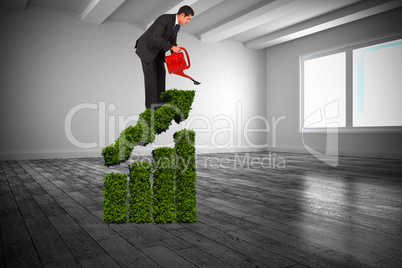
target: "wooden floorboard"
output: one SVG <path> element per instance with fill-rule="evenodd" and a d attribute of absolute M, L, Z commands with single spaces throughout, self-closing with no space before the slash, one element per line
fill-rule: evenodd
<path fill-rule="evenodd" d="M 197 154 L 197 202 L 198 222 L 194 224 L 113 224 L 107 225 L 102 222 L 103 203 L 103 178 L 111 172 L 128 173 L 128 164 L 108 168 L 104 166 L 102 158 L 52 159 L 38 160 L 0 161 L 0 267 L 295 267 L 402 267 L 402 165 L 402 160 L 349 157 L 339 157 L 337 167 L 330 166 L 311 155 L 301 154 L 260 152 L 262 153 Z"/>

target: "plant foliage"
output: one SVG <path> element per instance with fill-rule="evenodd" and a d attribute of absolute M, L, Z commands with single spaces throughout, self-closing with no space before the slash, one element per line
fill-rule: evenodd
<path fill-rule="evenodd" d="M 176 199 L 177 221 L 184 223 L 194 223 L 197 221 L 196 198 L 196 174 L 195 151 L 195 131 L 184 129 L 174 134 L 175 152 L 177 160 L 176 181 Z"/>
<path fill-rule="evenodd" d="M 152 164 L 148 162 L 135 161 L 130 168 L 130 182 L 129 187 L 130 191 L 129 204 L 129 222 L 133 222 L 137 223 L 144 222 L 153 222 L 151 211 L 152 195 L 151 186 L 151 182 L 150 178 L 152 170 Z"/>
<path fill-rule="evenodd" d="M 167 223 L 174 222 L 176 217 L 175 194 L 175 162 L 174 149 L 167 147 L 161 147 L 154 150 L 153 153 L 154 165 L 155 169 L 153 175 L 153 183 L 152 187 L 153 193 L 153 214 L 154 222 L 159 223 Z"/>
<path fill-rule="evenodd" d="M 175 144 L 174 148 L 163 147 L 153 150 L 153 163 L 135 161 L 129 168 L 130 183 L 127 187 L 127 174 L 110 173 L 104 180 L 103 222 L 108 223 L 124 223 L 128 221 L 137 223 L 144 222 L 169 223 L 176 221 L 186 223 L 193 223 L 197 221 L 196 196 L 195 135 L 195 131 L 183 129 L 173 135 Z M 162 93 L 161 98 L 165 103 L 162 107 L 156 110 L 147 109 L 139 115 L 138 123 L 134 126 L 130 126 L 121 132 L 119 137 L 114 143 L 102 150 L 105 166 L 117 165 L 129 159 L 134 146 L 145 146 L 153 142 L 156 136 L 169 128 L 173 120 L 178 124 L 188 118 L 194 98 L 195 91 L 187 91 L 172 89 Z M 129 199 L 128 209 L 130 214 L 127 218 L 127 197 Z M 153 176 L 153 182 L 151 187 L 151 176 Z"/>
<path fill-rule="evenodd" d="M 113 173 L 113 172 L 104 178 L 104 188 L 103 193 L 104 197 L 103 204 L 104 209 L 103 212 L 103 222 L 108 224 L 113 223 L 125 223 L 127 220 L 127 206 L 126 202 L 127 196 L 127 175 L 125 174 Z"/>
<path fill-rule="evenodd" d="M 153 142 L 156 135 L 166 131 L 172 123 L 173 119 L 177 124 L 188 118 L 195 95 L 195 90 L 185 90 L 171 89 L 161 93 L 161 98 L 165 103 L 162 107 L 156 110 L 147 109 L 139 115 L 138 123 L 134 126 L 130 126 L 121 132 L 119 138 L 112 144 L 106 147 L 102 151 L 102 155 L 104 159 L 105 166 L 112 166 L 117 165 L 129 159 L 134 146 L 145 146 Z"/>

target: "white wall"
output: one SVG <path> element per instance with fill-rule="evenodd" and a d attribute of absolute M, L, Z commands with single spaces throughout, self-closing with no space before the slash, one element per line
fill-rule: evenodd
<path fill-rule="evenodd" d="M 394 10 L 341 26 L 306 37 L 272 47 L 266 50 L 267 64 L 267 117 L 275 116 L 276 117 L 284 116 L 287 118 L 278 123 L 276 134 L 277 138 L 276 145 L 271 142 L 269 146 L 269 150 L 297 152 L 306 152 L 299 129 L 299 56 L 313 54 L 317 52 L 326 51 L 356 43 L 387 36 L 396 33 L 402 33 L 402 25 L 400 21 L 402 14 L 402 8 Z M 338 146 L 339 154 L 346 155 L 377 157 L 391 157 L 402 158 L 402 133 L 339 133 Z M 327 138 L 326 134 L 304 134 L 305 142 L 308 146 L 321 153 L 326 151 Z M 268 142 L 272 139 L 273 133 L 268 133 Z"/>
<path fill-rule="evenodd" d="M 0 113 L 1 126 L 0 147 L 0 159 L 13 159 L 63 157 L 100 156 L 101 149 L 118 135 L 119 119 L 135 125 L 134 119 L 144 110 L 144 95 L 143 76 L 140 61 L 133 49 L 136 39 L 145 31 L 132 24 L 109 20 L 100 25 L 81 22 L 78 14 L 37 7 L 29 6 L 24 12 L 0 9 L 0 35 L 2 39 L 0 46 L 0 86 L 1 90 Z M 167 75 L 167 89 L 174 88 L 197 91 L 194 105 L 190 117 L 183 126 L 197 131 L 196 141 L 199 152 L 262 150 L 266 142 L 266 133 L 249 133 L 247 137 L 242 134 L 247 120 L 251 121 L 248 128 L 267 128 L 264 117 L 266 110 L 266 71 L 265 52 L 245 49 L 242 44 L 234 42 L 222 42 L 215 44 L 202 43 L 194 36 L 181 32 L 177 42 L 188 49 L 192 65 L 186 73 L 203 83 L 195 87 L 190 80 L 173 75 Z M 166 145 L 171 142 L 173 133 L 181 127 L 177 126 L 158 138 L 154 146 Z M 89 148 L 81 148 L 68 139 L 65 124 L 71 115 L 71 133 L 74 139 Z M 148 153 L 153 147 L 141 151 Z"/>

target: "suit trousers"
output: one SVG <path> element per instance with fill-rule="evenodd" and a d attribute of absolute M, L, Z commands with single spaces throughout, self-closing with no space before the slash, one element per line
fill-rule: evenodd
<path fill-rule="evenodd" d="M 160 96 L 165 90 L 165 84 L 166 72 L 163 59 L 164 58 L 159 55 L 149 63 L 145 63 L 144 61 L 141 61 L 144 75 L 145 91 L 145 107 L 150 109 L 152 104 L 157 105 L 157 104 L 162 105 L 163 102 L 161 101 Z"/>

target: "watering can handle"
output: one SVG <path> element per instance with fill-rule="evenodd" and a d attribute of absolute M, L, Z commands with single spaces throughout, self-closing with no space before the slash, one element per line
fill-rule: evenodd
<path fill-rule="evenodd" d="M 184 50 L 185 53 L 187 58 L 188 64 L 187 68 L 190 68 L 190 60 L 187 50 L 183 47 L 179 47 L 183 50 Z"/>

